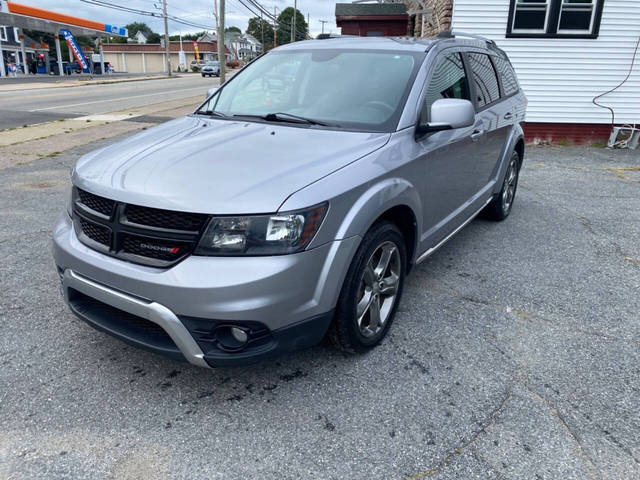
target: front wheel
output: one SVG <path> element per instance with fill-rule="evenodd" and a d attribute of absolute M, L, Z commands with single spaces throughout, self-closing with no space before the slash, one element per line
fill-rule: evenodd
<path fill-rule="evenodd" d="M 339 297 L 335 316 L 329 332 L 331 340 L 342 350 L 353 353 L 364 352 L 376 346 L 386 335 L 393 321 L 402 292 L 407 262 L 405 241 L 402 234 L 394 224 L 384 221 L 375 224 L 365 236 L 350 266 Z"/>
<path fill-rule="evenodd" d="M 514 151 L 511 156 L 500 192 L 494 196 L 492 200 L 487 206 L 484 211 L 484 216 L 492 220 L 501 221 L 508 217 L 512 209 L 516 194 L 519 177 L 520 159 L 519 154 Z"/>

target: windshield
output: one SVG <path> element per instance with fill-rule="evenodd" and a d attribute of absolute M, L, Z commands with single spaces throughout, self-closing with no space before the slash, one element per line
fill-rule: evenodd
<path fill-rule="evenodd" d="M 217 66 L 218 64 L 218 62 L 216 61 L 207 61 L 205 65 L 208 66 Z"/>
<path fill-rule="evenodd" d="M 248 116 L 253 119 L 274 120 L 273 114 L 279 114 L 277 118 L 282 121 L 296 117 L 339 128 L 373 131 L 390 131 L 395 129 L 422 54 L 409 52 L 375 51 L 310 50 L 285 51 L 269 53 L 244 69 L 202 106 L 197 113 L 234 117 Z"/>

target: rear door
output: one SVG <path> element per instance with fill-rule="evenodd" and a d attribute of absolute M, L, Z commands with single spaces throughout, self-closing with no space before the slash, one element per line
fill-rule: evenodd
<path fill-rule="evenodd" d="M 483 189 L 491 180 L 499 161 L 511 127 L 514 123 L 513 102 L 506 101 L 501 94 L 500 84 L 495 65 L 488 53 L 471 51 L 466 53 L 466 60 L 472 73 L 472 90 L 477 113 L 476 118 L 476 126 L 472 135 L 473 140 L 476 144 L 476 163 L 475 167 L 476 177 L 476 191 Z"/>

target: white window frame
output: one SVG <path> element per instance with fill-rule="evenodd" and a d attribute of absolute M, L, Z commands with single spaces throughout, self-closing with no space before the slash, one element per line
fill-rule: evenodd
<path fill-rule="evenodd" d="M 521 3 L 521 0 L 516 0 L 514 7 L 511 29 L 511 33 L 517 34 L 522 33 L 544 34 L 547 32 L 552 0 L 541 0 L 538 4 L 528 3 Z M 545 8 L 545 21 L 542 29 L 519 29 L 515 28 L 516 19 L 519 10 L 542 10 L 541 6 Z"/>
<path fill-rule="evenodd" d="M 593 30 L 594 21 L 596 12 L 597 0 L 590 0 L 589 6 L 582 6 L 588 4 L 573 4 L 568 1 L 570 0 L 562 0 L 562 1 L 558 18 L 557 34 L 573 34 L 577 35 L 582 34 L 590 34 Z M 591 15 L 588 29 L 579 30 L 573 29 L 560 29 L 562 15 L 566 10 L 573 11 L 588 11 L 590 8 Z"/>
<path fill-rule="evenodd" d="M 6 26 L 0 26 L 0 41 L 7 42 L 8 42 Z"/>

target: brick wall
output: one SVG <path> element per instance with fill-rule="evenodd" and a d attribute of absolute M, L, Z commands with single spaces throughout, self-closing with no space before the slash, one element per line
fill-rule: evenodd
<path fill-rule="evenodd" d="M 437 35 L 440 31 L 451 29 L 451 23 L 453 7 L 453 0 L 422 0 L 422 2 L 415 0 L 406 0 L 407 5 L 409 10 L 422 10 L 422 3 L 432 10 L 431 19 L 431 23 L 425 17 L 424 33 L 422 36 L 428 37 Z M 415 15 L 413 18 L 414 36 L 419 37 L 421 34 L 422 15 Z"/>

